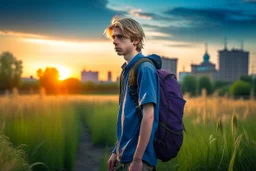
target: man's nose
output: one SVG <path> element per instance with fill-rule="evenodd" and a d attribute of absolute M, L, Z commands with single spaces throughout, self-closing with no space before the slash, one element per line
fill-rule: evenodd
<path fill-rule="evenodd" d="M 114 38 L 113 40 L 113 44 L 116 45 L 118 44 L 117 38 Z"/>

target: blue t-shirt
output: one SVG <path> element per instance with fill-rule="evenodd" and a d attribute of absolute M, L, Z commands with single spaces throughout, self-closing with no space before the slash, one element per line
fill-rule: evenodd
<path fill-rule="evenodd" d="M 128 85 L 128 79 L 129 71 L 136 61 L 144 57 L 140 52 L 124 67 L 123 92 L 121 95 L 118 117 L 117 126 L 117 142 L 115 148 L 113 152 L 117 154 L 118 160 L 123 163 L 130 162 L 132 161 L 138 142 L 138 138 L 140 131 L 140 119 L 136 111 L 136 107 L 134 102 L 129 94 L 130 89 Z M 150 139 L 143 156 L 143 160 L 149 163 L 150 165 L 155 166 L 157 161 L 155 151 L 153 145 L 154 137 L 156 130 L 158 126 L 158 112 L 159 108 L 160 88 L 160 83 L 158 79 L 157 72 L 154 66 L 149 62 L 145 62 L 140 65 L 138 69 L 137 82 L 139 93 L 138 91 L 139 99 L 138 97 L 139 102 L 138 102 L 141 107 L 145 104 L 150 103 L 154 103 L 154 119 Z"/>

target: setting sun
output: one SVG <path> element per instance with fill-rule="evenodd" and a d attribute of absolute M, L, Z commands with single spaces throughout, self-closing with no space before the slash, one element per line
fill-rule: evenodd
<path fill-rule="evenodd" d="M 60 66 L 57 66 L 57 70 L 59 71 L 59 80 L 63 80 L 69 78 L 70 76 L 70 70 L 68 68 Z"/>

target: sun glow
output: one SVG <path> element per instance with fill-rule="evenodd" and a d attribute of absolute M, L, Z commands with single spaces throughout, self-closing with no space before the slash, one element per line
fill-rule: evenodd
<path fill-rule="evenodd" d="M 68 68 L 60 66 L 58 66 L 56 67 L 59 72 L 59 80 L 64 80 L 70 77 L 71 75 L 70 70 Z"/>

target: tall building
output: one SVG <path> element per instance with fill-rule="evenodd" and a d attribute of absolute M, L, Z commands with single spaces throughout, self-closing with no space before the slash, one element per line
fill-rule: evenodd
<path fill-rule="evenodd" d="M 226 44 L 223 50 L 219 50 L 219 69 L 218 80 L 221 80 L 231 82 L 235 81 L 240 79 L 241 76 L 248 75 L 249 65 L 249 52 L 243 50 L 243 47 L 240 48 L 242 49 L 236 49 L 228 50 L 226 46 Z"/>
<path fill-rule="evenodd" d="M 205 55 L 204 53 L 203 58 L 203 62 L 200 63 L 202 64 L 191 64 L 191 72 L 193 76 L 199 77 L 206 76 L 210 78 L 212 80 L 216 80 L 217 76 L 217 74 L 216 65 L 210 62 L 210 55 L 208 53 L 208 48 L 206 43 Z"/>
<path fill-rule="evenodd" d="M 165 69 L 169 71 L 177 76 L 177 63 L 178 59 L 177 58 L 173 58 L 161 57 L 162 59 L 162 69 Z"/>
<path fill-rule="evenodd" d="M 83 70 L 81 73 L 81 82 L 85 82 L 90 81 L 97 83 L 99 82 L 98 75 L 99 75 L 98 72 L 91 71 L 89 70 L 90 71 Z"/>
<path fill-rule="evenodd" d="M 108 76 L 107 74 L 108 78 L 107 81 L 110 82 L 112 82 L 112 75 L 111 71 L 108 71 Z"/>

